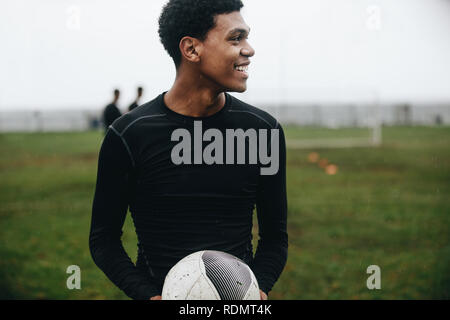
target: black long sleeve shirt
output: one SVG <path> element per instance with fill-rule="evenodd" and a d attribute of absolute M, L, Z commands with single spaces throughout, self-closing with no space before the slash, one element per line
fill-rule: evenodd
<path fill-rule="evenodd" d="M 164 279 L 171 267 L 188 254 L 201 250 L 217 250 L 231 253 L 249 264 L 257 279 L 261 290 L 268 293 L 281 274 L 287 259 L 288 238 L 287 234 L 286 157 L 285 139 L 282 127 L 272 116 L 226 93 L 226 105 L 217 113 L 208 117 L 190 117 L 179 114 L 166 107 L 162 94 L 155 99 L 120 117 L 109 127 L 100 151 L 89 241 L 91 253 L 94 261 L 110 280 L 133 299 L 146 299 L 161 294 Z M 246 163 L 237 164 L 237 143 L 234 149 L 235 164 L 219 163 L 209 164 L 196 162 L 193 154 L 191 164 L 174 164 L 172 152 L 179 141 L 172 141 L 172 133 L 178 129 L 185 129 L 191 133 L 193 150 L 196 137 L 195 124 L 200 121 L 204 132 L 209 129 L 218 129 L 223 135 L 223 159 L 226 158 L 225 140 L 227 129 L 257 130 L 266 129 L 269 134 L 267 146 L 270 150 L 271 129 L 278 129 L 279 167 L 276 174 L 262 176 L 260 168 L 267 167 L 267 163 L 249 163 L 250 139 L 246 139 Z M 129 208 L 131 213 L 138 238 L 138 257 L 135 265 L 131 260 L 121 244 L 122 226 Z M 254 256 L 252 245 L 252 216 L 256 204 L 259 232 L 259 242 Z M 212 142 L 204 141 L 199 143 L 204 148 Z"/>

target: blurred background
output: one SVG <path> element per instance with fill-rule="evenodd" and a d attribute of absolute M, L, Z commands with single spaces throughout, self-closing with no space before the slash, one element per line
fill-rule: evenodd
<path fill-rule="evenodd" d="M 247 93 L 233 95 L 271 113 L 285 128 L 288 146 L 289 258 L 285 270 L 270 295 L 271 299 L 449 299 L 450 295 L 450 79 L 450 0 L 278 0 L 246 0 L 242 13 L 251 30 L 249 41 L 256 51 L 251 64 Z M 102 115 L 105 107 L 113 102 L 113 90 L 121 90 L 116 105 L 123 115 L 136 100 L 138 87 L 144 88 L 138 104 L 147 102 L 170 88 L 175 76 L 173 63 L 159 42 L 157 20 L 165 1 L 71 0 L 4 0 L 0 4 L 0 225 L 0 297 L 8 299 L 127 299 L 92 262 L 88 247 L 88 237 L 99 150 L 103 137 Z M 123 244 L 134 261 L 137 249 L 134 228 L 128 215 L 124 229 Z M 81 289 L 68 290 L 66 269 L 72 264 L 81 268 Z M 369 265 L 378 265 L 381 271 L 381 289 L 368 289 L 367 282 Z M 254 241 L 258 238 L 255 220 Z"/>

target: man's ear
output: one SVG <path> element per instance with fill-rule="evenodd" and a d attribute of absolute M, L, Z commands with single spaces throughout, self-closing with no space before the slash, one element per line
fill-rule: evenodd
<path fill-rule="evenodd" d="M 202 44 L 198 39 L 190 37 L 185 37 L 181 39 L 179 47 L 182 55 L 185 59 L 191 62 L 199 62 L 202 49 Z"/>

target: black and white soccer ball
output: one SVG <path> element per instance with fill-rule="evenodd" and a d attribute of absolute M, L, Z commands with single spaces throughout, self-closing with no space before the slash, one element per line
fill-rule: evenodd
<path fill-rule="evenodd" d="M 162 292 L 162 300 L 260 300 L 260 295 L 258 283 L 252 271 L 246 263 L 234 256 L 220 251 L 205 250 L 196 252 L 187 256 L 181 260 L 170 270 L 165 279 Z"/>

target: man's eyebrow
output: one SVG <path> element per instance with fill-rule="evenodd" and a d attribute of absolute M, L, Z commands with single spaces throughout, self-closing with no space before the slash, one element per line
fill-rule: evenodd
<path fill-rule="evenodd" d="M 248 35 L 250 31 L 250 27 L 248 30 L 243 28 L 236 28 L 232 30 L 227 34 L 232 35 L 238 33 Z"/>

